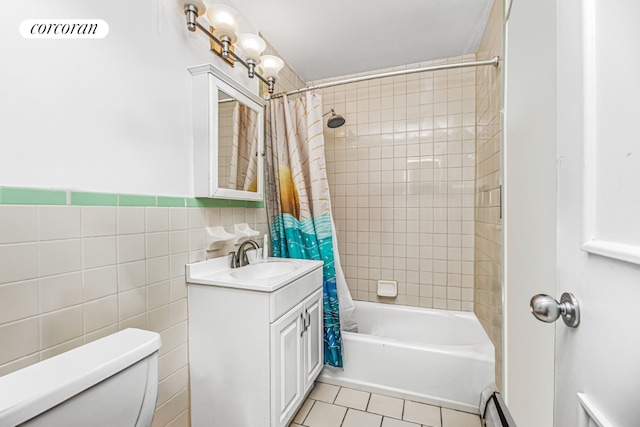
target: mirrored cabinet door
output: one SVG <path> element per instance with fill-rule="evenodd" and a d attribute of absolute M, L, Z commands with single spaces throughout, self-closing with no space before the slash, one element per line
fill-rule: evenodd
<path fill-rule="evenodd" d="M 225 189 L 254 192 L 258 192 L 258 161 L 260 157 L 259 146 L 259 112 L 240 102 L 222 90 L 218 90 L 218 186 Z"/>

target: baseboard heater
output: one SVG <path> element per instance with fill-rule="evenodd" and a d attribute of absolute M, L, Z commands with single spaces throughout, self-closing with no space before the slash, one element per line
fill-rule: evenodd
<path fill-rule="evenodd" d="M 500 393 L 496 390 L 494 386 L 490 386 L 481 393 L 480 412 L 482 419 L 483 427 L 516 427 L 516 424 L 511 415 Z"/>

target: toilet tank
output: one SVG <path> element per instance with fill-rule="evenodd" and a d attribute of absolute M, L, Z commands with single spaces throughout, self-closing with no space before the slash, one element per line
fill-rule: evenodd
<path fill-rule="evenodd" d="M 4 376 L 0 378 L 0 427 L 22 425 L 32 427 L 47 426 L 84 427 L 91 426 L 146 427 L 151 425 L 156 404 L 158 381 L 158 353 L 161 343 L 159 333 L 130 328 L 116 333 Z"/>

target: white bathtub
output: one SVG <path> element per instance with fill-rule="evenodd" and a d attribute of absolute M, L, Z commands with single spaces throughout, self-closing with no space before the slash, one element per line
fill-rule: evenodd
<path fill-rule="evenodd" d="M 343 332 L 344 369 L 325 366 L 319 378 L 323 382 L 402 398 L 435 405 L 477 413 L 480 396 L 483 389 L 494 381 L 494 347 L 473 313 L 419 308 L 355 301 L 359 333 Z"/>

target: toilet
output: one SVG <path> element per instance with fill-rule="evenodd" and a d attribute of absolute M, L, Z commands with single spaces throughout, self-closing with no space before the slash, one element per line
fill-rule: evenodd
<path fill-rule="evenodd" d="M 0 377 L 0 427 L 26 426 L 30 427 L 45 426 L 85 427 L 90 426 L 147 427 L 152 425 L 158 389 L 158 354 L 161 343 L 159 334 L 144 330 L 129 328 L 7 375 Z"/>

